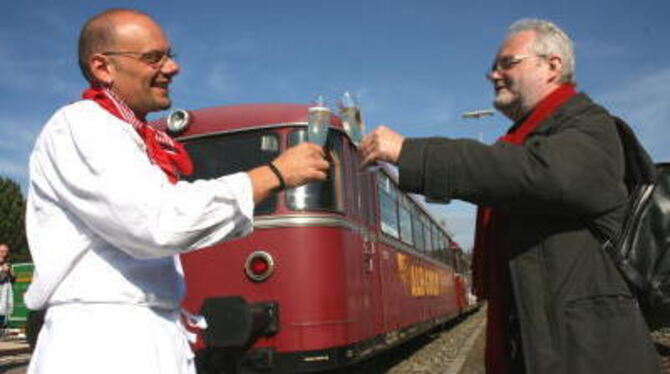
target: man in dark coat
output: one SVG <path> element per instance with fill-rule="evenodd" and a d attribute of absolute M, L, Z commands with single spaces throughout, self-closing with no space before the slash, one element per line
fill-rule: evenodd
<path fill-rule="evenodd" d="M 647 328 L 634 298 L 594 234 L 594 228 L 612 234 L 620 228 L 627 194 L 623 179 L 624 168 L 622 148 L 614 123 L 607 111 L 574 90 L 574 54 L 571 39 L 559 28 L 550 22 L 539 20 L 521 20 L 512 25 L 488 75 L 495 89 L 494 106 L 515 123 L 506 135 L 490 147 L 472 140 L 443 138 L 407 139 L 383 126 L 368 135 L 360 145 L 365 164 L 378 160 L 398 164 L 400 189 L 439 200 L 462 199 L 479 205 L 474 264 L 475 290 L 488 301 L 486 364 L 488 373 L 658 373 L 658 361 Z"/>

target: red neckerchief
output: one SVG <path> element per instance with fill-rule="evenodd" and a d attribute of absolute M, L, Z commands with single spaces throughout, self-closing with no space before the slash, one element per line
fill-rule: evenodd
<path fill-rule="evenodd" d="M 487 373 L 506 374 L 511 370 L 509 337 L 507 329 L 511 299 L 511 288 L 508 264 L 508 245 L 505 237 L 506 231 L 506 218 L 505 214 L 491 207 L 480 206 L 478 210 L 472 267 L 474 292 L 479 298 L 488 300 L 487 321 L 487 340 L 485 356 L 486 368 Z M 569 100 L 576 92 L 572 84 L 563 84 L 542 100 L 525 120 L 519 126 L 514 126 L 498 140 L 517 145 L 522 145 L 530 133 L 535 129 L 559 107 Z"/>
<path fill-rule="evenodd" d="M 181 175 L 188 175 L 192 173 L 193 169 L 192 163 L 188 154 L 182 144 L 173 139 L 164 132 L 149 125 L 145 122 L 139 119 L 131 109 L 119 98 L 110 90 L 106 88 L 94 86 L 84 91 L 82 95 L 82 99 L 89 99 L 94 101 L 111 114 L 125 122 L 131 124 L 145 143 L 147 154 L 151 161 L 159 166 L 167 176 L 170 183 L 176 183 L 179 179 Z"/>

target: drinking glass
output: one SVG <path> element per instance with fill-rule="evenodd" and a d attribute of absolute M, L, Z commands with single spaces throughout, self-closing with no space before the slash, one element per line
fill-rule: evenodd
<path fill-rule="evenodd" d="M 349 136 L 355 146 L 359 146 L 365 134 L 365 124 L 362 118 L 361 109 L 359 102 L 355 96 L 348 91 L 345 91 L 341 96 L 338 102 L 339 113 L 342 120 L 343 127 Z M 376 162 L 364 168 L 361 172 L 376 172 L 380 168 L 379 163 Z"/>
<path fill-rule="evenodd" d="M 362 140 L 364 132 L 364 123 L 362 119 L 359 103 L 353 95 L 349 91 L 345 91 L 342 95 L 338 102 L 339 112 L 345 132 L 348 134 L 354 144 L 358 146 Z"/>
<path fill-rule="evenodd" d="M 307 140 L 320 146 L 324 146 L 327 138 L 331 115 L 331 111 L 325 104 L 322 96 L 318 96 L 313 106 L 309 107 L 308 124 L 308 133 Z"/>

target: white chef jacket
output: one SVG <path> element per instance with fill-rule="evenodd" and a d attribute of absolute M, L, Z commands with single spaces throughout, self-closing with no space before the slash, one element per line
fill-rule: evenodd
<path fill-rule="evenodd" d="M 177 312 L 184 293 L 184 283 L 177 254 L 248 234 L 252 230 L 253 202 L 251 181 L 245 172 L 210 180 L 171 184 L 162 170 L 148 159 L 143 142 L 131 125 L 110 114 L 93 101 L 85 100 L 64 107 L 55 113 L 43 128 L 30 158 L 30 183 L 27 202 L 26 227 L 29 244 L 35 267 L 33 282 L 24 296 L 27 306 L 32 309 L 49 308 L 28 373 L 192 373 L 192 355 L 179 329 Z M 144 352 L 164 350 L 164 335 L 174 336 L 171 348 L 191 364 L 159 361 L 151 371 L 147 371 L 157 356 L 150 358 L 138 353 L 137 344 L 149 345 Z M 98 364 L 93 369 L 84 363 Z"/>

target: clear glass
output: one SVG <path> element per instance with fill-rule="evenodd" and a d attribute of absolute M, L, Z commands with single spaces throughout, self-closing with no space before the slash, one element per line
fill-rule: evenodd
<path fill-rule="evenodd" d="M 362 140 L 365 126 L 362 117 L 359 102 L 349 91 L 345 91 L 338 102 L 339 113 L 345 130 L 350 137 L 353 143 L 358 146 Z"/>
<path fill-rule="evenodd" d="M 360 102 L 356 96 L 347 91 L 345 91 L 341 96 L 337 103 L 341 120 L 344 129 L 347 133 L 355 146 L 358 147 L 363 139 L 365 132 L 365 123 L 362 116 Z M 367 172 L 371 173 L 379 170 L 379 164 L 373 163 L 360 172 Z"/>
<path fill-rule="evenodd" d="M 325 145 L 327 139 L 331 116 L 331 111 L 325 104 L 322 96 L 318 96 L 314 104 L 309 108 L 308 125 L 308 141 L 321 146 Z"/>

